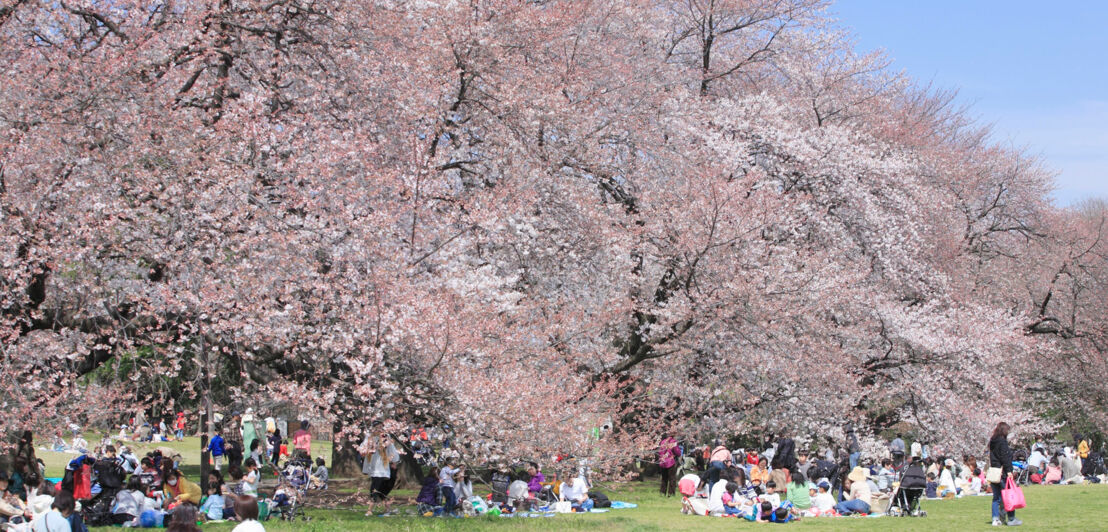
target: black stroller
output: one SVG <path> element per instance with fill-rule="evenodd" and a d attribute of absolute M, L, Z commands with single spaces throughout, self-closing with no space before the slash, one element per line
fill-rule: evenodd
<path fill-rule="evenodd" d="M 892 516 L 907 517 L 926 517 L 926 512 L 920 509 L 920 501 L 923 497 L 926 487 L 926 474 L 919 459 L 915 459 L 911 464 L 901 470 L 899 482 L 892 498 L 892 502 L 887 514 Z"/>

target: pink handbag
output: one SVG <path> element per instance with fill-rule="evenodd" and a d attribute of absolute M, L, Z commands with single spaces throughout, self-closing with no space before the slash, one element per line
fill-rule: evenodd
<path fill-rule="evenodd" d="M 1024 495 L 1021 489 L 1010 476 L 1007 480 L 1006 486 L 1001 493 L 1005 511 L 1009 512 L 1026 507 Z"/>

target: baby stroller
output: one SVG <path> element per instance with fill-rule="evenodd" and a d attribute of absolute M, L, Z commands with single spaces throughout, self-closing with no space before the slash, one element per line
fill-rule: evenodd
<path fill-rule="evenodd" d="M 1012 464 L 1013 472 L 1016 477 L 1016 483 L 1019 485 L 1024 485 L 1029 484 L 1030 472 L 1027 462 L 1023 461 L 1013 461 Z"/>
<path fill-rule="evenodd" d="M 1099 483 L 1099 476 L 1108 474 L 1108 468 L 1105 463 L 1103 456 L 1100 452 L 1091 452 L 1085 460 L 1083 460 L 1083 474 L 1090 480 L 1096 479 Z"/>
<path fill-rule="evenodd" d="M 898 484 L 892 495 L 892 502 L 886 515 L 903 517 L 907 516 L 920 517 L 926 517 L 926 512 L 920 509 L 920 501 L 925 493 L 927 478 L 921 463 L 918 459 L 901 470 Z"/>
<path fill-rule="evenodd" d="M 278 512 L 283 520 L 291 521 L 299 517 L 305 520 L 310 518 L 304 513 L 303 506 L 310 482 L 310 460 L 295 457 L 287 462 L 285 468 L 279 471 L 279 485 L 274 495 L 271 512 Z"/>

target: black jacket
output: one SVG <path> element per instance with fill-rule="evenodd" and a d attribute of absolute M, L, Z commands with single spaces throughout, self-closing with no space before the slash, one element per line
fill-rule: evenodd
<path fill-rule="evenodd" d="M 775 460 L 779 461 L 780 465 L 791 472 L 795 472 L 797 461 L 795 450 L 795 444 L 793 440 L 789 438 L 782 438 L 778 443 L 776 452 L 774 456 Z"/>
<path fill-rule="evenodd" d="M 1002 468 L 1004 475 L 1012 472 L 1012 453 L 1008 443 L 1007 438 L 998 436 L 989 440 L 989 453 L 990 467 L 998 467 Z"/>

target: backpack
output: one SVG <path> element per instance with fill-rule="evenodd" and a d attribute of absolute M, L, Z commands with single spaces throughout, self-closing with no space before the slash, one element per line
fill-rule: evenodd
<path fill-rule="evenodd" d="M 498 502 L 506 502 L 510 483 L 510 478 L 507 474 L 500 472 L 496 472 L 492 474 L 491 483 L 493 494 L 493 501 Z"/>
<path fill-rule="evenodd" d="M 833 462 L 825 460 L 814 460 L 808 471 L 809 479 L 814 482 L 821 478 L 825 478 L 832 479 L 837 471 L 837 465 Z"/>
<path fill-rule="evenodd" d="M 594 508 L 611 508 L 611 502 L 607 496 L 601 492 L 595 491 L 591 491 L 589 494 L 590 499 L 592 499 L 594 503 Z"/>

